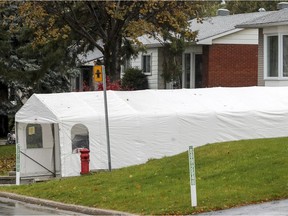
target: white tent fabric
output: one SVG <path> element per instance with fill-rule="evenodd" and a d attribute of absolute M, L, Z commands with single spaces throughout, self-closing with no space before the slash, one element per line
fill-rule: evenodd
<path fill-rule="evenodd" d="M 186 151 L 191 144 L 195 147 L 211 143 L 235 140 L 259 138 L 279 137 L 288 135 L 288 87 L 244 87 L 240 88 L 218 88 L 196 89 L 130 91 L 107 91 L 112 169 L 144 163 L 150 159 L 173 155 Z M 71 141 L 71 130 L 74 125 L 81 124 L 87 127 L 89 133 L 90 165 L 90 170 L 108 169 L 108 163 L 103 92 L 79 92 L 77 93 L 42 94 L 34 94 L 16 114 L 16 121 L 18 125 L 18 141 L 21 146 L 21 150 L 33 157 L 37 153 L 40 158 L 43 153 L 43 163 L 50 164 L 52 170 L 51 159 L 55 159 L 54 169 L 62 176 L 75 176 L 80 175 L 80 155 L 72 152 Z M 32 123 L 44 125 L 55 124 L 54 157 L 51 152 L 52 146 L 51 128 L 43 129 L 43 143 L 45 139 L 49 147 L 45 148 L 45 143 L 41 152 L 36 149 L 26 149 L 26 126 Z M 37 173 L 34 168 L 29 170 L 27 159 L 21 155 L 21 176 L 41 174 L 40 168 Z M 44 156 L 50 150 L 49 157 Z"/>

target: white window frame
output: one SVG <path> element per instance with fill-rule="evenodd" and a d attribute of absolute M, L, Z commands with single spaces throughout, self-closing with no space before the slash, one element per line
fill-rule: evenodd
<path fill-rule="evenodd" d="M 43 149 L 43 129 L 41 124 L 30 124 L 30 123 L 26 125 L 26 148 L 29 149 Z M 35 142 L 37 141 L 42 141 L 40 142 Z M 36 133 L 39 132 L 38 134 Z"/>
<path fill-rule="evenodd" d="M 80 151 L 83 147 L 84 148 L 90 149 L 89 132 L 89 129 L 83 124 L 79 123 L 74 125 L 73 126 L 71 129 L 71 144 L 72 154 L 80 153 Z M 77 136 L 81 137 L 80 138 L 79 137 L 77 141 Z"/>
<path fill-rule="evenodd" d="M 277 33 L 273 34 L 265 34 L 264 37 L 264 77 L 265 80 L 288 80 L 288 77 L 284 77 L 283 74 L 283 63 L 284 65 L 283 59 L 284 51 L 283 36 L 288 35 L 288 33 Z M 267 45 L 269 36 L 277 36 L 278 38 L 278 77 L 269 77 L 268 74 L 268 47 Z"/>
<path fill-rule="evenodd" d="M 142 54 L 141 59 L 141 66 L 142 70 L 145 75 L 152 75 L 152 53 L 148 53 L 150 54 Z M 150 71 L 144 71 L 144 57 L 148 57 L 149 55 L 150 59 Z"/>

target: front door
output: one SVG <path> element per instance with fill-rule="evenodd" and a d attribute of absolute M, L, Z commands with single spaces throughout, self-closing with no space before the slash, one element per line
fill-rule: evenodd
<path fill-rule="evenodd" d="M 183 67 L 184 65 L 183 71 L 183 75 L 182 80 L 183 78 L 183 83 L 182 87 L 185 88 L 201 88 L 202 86 L 202 54 L 192 53 L 186 53 L 184 54 L 184 58 Z"/>
<path fill-rule="evenodd" d="M 195 88 L 201 88 L 202 86 L 202 54 L 195 54 L 195 62 L 194 60 L 195 64 L 194 64 L 195 66 Z"/>

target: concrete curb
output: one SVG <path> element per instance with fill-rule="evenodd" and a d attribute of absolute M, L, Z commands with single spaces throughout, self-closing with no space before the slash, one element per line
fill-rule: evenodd
<path fill-rule="evenodd" d="M 57 209 L 69 211 L 76 212 L 84 214 L 93 215 L 119 215 L 132 216 L 133 214 L 118 211 L 101 209 L 88 207 L 84 206 L 70 204 L 66 204 L 49 200 L 31 197 L 26 196 L 17 194 L 5 192 L 0 192 L 0 197 L 8 198 L 11 199 L 15 200 L 32 204 L 40 205 L 48 207 L 57 208 Z"/>

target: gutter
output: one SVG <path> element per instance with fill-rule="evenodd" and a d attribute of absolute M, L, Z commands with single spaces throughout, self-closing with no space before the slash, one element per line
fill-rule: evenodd
<path fill-rule="evenodd" d="M 66 204 L 49 200 L 31 197 L 5 192 L 0 192 L 0 197 L 3 197 L 23 202 L 38 205 L 50 207 L 63 210 L 81 213 L 91 215 L 122 215 L 120 216 L 129 215 L 134 215 L 129 213 L 117 211 L 112 210 L 95 208 L 84 206 L 70 204 Z"/>
<path fill-rule="evenodd" d="M 288 25 L 288 21 L 283 21 L 285 22 L 277 22 L 267 23 L 251 24 L 241 24 L 236 26 L 236 28 L 257 28 L 270 27 L 275 26 Z"/>

